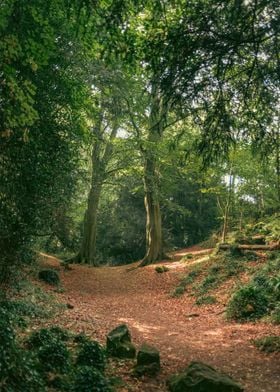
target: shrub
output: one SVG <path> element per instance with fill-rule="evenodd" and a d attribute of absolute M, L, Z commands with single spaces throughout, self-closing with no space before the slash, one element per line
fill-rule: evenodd
<path fill-rule="evenodd" d="M 238 244 L 232 244 L 229 249 L 229 255 L 232 257 L 242 257 L 244 254 L 242 250 L 242 249 L 239 248 Z"/>
<path fill-rule="evenodd" d="M 79 333 L 81 334 L 77 334 L 74 338 L 73 340 L 75 343 L 82 344 L 90 341 L 90 339 L 83 333 Z"/>
<path fill-rule="evenodd" d="M 57 341 L 66 341 L 69 339 L 69 335 L 68 331 L 64 330 L 57 326 L 53 326 L 55 327 L 47 328 L 43 328 L 39 330 L 32 333 L 29 337 L 27 341 L 29 347 L 32 348 L 39 348 Z"/>
<path fill-rule="evenodd" d="M 46 316 L 46 312 L 42 307 L 35 304 L 31 302 L 19 301 L 10 301 L 6 300 L 0 302 L 0 308 L 4 308 L 8 310 L 13 317 L 18 320 L 23 317 L 34 318 L 44 317 Z"/>
<path fill-rule="evenodd" d="M 270 260 L 275 260 L 280 259 L 280 251 L 272 251 L 268 254 L 267 259 Z"/>
<path fill-rule="evenodd" d="M 81 349 L 79 353 L 78 352 L 77 363 L 78 365 L 91 366 L 96 368 L 101 371 L 104 371 L 105 367 L 105 354 L 103 349 L 99 343 L 95 341 L 88 341 L 83 344 Z"/>
<path fill-rule="evenodd" d="M 38 358 L 43 369 L 47 371 L 51 371 L 54 370 L 62 373 L 67 371 L 69 368 L 70 360 L 70 354 L 65 344 L 57 339 L 46 344 L 39 348 L 38 353 Z"/>
<path fill-rule="evenodd" d="M 8 312 L 1 310 L 0 315 L 0 348 L 1 346 L 0 355 L 0 388 L 2 392 L 26 391 L 31 392 L 40 392 L 45 390 L 44 381 L 38 369 L 38 363 L 35 357 L 31 354 L 22 350 L 18 345 L 16 341 L 16 338 Z"/>
<path fill-rule="evenodd" d="M 258 349 L 259 348 L 262 351 L 269 353 L 276 352 L 280 352 L 280 336 L 268 336 L 266 337 L 254 340 L 254 343 Z"/>
<path fill-rule="evenodd" d="M 44 269 L 46 270 L 41 270 L 38 275 L 39 279 L 51 285 L 57 286 L 60 282 L 60 278 L 58 273 L 57 272 L 57 271 L 50 269 Z"/>
<path fill-rule="evenodd" d="M 228 304 L 227 309 L 227 318 L 242 321 L 249 319 L 253 320 L 261 317 L 267 313 L 268 307 L 268 299 L 264 292 L 260 287 L 251 284 L 242 287 L 234 293 Z"/>
<path fill-rule="evenodd" d="M 110 392 L 111 390 L 108 383 L 106 379 L 99 370 L 93 367 L 84 366 L 78 368 L 74 378 L 73 385 L 71 392 L 89 392 L 87 391 L 96 392 Z"/>
<path fill-rule="evenodd" d="M 259 257 L 258 256 L 256 253 L 257 252 L 251 251 L 246 251 L 244 255 L 247 261 L 257 261 Z"/>

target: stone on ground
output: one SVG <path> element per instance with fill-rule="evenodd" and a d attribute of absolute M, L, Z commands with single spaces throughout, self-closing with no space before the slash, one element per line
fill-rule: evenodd
<path fill-rule="evenodd" d="M 187 369 L 182 373 L 175 375 L 170 378 L 168 382 L 169 390 L 172 392 L 242 392 L 244 389 L 237 383 L 233 379 L 226 375 L 218 372 L 214 369 L 208 365 L 198 362 L 191 362 Z"/>
<path fill-rule="evenodd" d="M 160 356 L 159 351 L 155 348 L 149 345 L 145 344 L 143 344 L 140 348 L 138 353 L 137 356 L 137 363 L 134 369 L 133 374 L 137 376 L 146 375 L 153 376 L 160 371 Z"/>
<path fill-rule="evenodd" d="M 136 354 L 135 346 L 131 342 L 131 336 L 127 326 L 123 324 L 117 327 L 113 330 L 107 335 L 107 350 L 109 354 L 115 357 L 122 358 L 134 358 Z"/>

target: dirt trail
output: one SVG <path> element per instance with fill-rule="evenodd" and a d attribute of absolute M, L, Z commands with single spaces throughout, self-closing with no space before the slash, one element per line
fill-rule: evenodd
<path fill-rule="evenodd" d="M 162 274 L 156 273 L 153 265 L 143 268 L 131 269 L 131 266 L 92 268 L 84 266 L 74 265 L 72 270 L 62 272 L 62 279 L 65 292 L 58 295 L 61 302 L 69 303 L 74 306 L 60 315 L 53 321 L 78 332 L 84 332 L 104 343 L 106 334 L 113 328 L 123 322 L 127 323 L 132 333 L 133 340 L 138 346 L 145 341 L 160 349 L 163 368 L 162 372 L 155 381 L 147 379 L 134 381 L 124 367 L 122 375 L 128 380 L 133 388 L 124 390 L 149 392 L 158 391 L 166 391 L 165 382 L 167 376 L 183 368 L 192 360 L 201 360 L 229 374 L 240 382 L 245 388 L 246 392 L 278 392 L 280 388 L 280 354 L 265 354 L 258 352 L 252 343 L 252 339 L 268 335 L 280 334 L 280 327 L 262 323 L 252 324 L 228 323 L 223 316 L 224 304 L 199 307 L 193 305 L 194 300 L 186 295 L 179 298 L 171 298 L 170 293 L 183 272 L 183 265 L 177 261 L 163 263 L 171 266 L 170 271 Z M 191 248 L 174 254 L 175 260 L 190 252 L 198 257 L 205 257 L 205 252 L 201 254 L 199 249 Z"/>

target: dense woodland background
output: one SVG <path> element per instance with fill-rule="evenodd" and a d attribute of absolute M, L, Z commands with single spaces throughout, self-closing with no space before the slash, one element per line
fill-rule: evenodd
<path fill-rule="evenodd" d="M 139 259 L 145 264 L 161 258 L 167 250 L 203 241 L 213 233 L 224 240 L 229 229 L 242 229 L 245 223 L 279 211 L 280 195 L 279 116 L 279 5 L 277 1 L 192 1 L 187 3 L 179 1 L 79 1 L 71 2 L 55 0 L 47 3 L 37 0 L 26 3 L 22 1 L 2 1 L 1 6 L 1 193 L 1 278 L 15 262 L 29 261 L 29 249 L 76 254 L 76 260 L 92 264 L 125 263 Z"/>

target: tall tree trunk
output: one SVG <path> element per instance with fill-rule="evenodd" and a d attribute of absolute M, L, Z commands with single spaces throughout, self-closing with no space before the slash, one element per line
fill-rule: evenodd
<path fill-rule="evenodd" d="M 151 95 L 151 110 L 149 120 L 148 141 L 146 149 L 144 153 L 144 181 L 146 217 L 146 253 L 139 266 L 144 266 L 152 263 L 163 258 L 163 254 L 162 224 L 159 197 L 159 191 L 158 155 L 157 152 L 158 144 L 161 140 L 163 131 L 165 118 L 167 111 L 162 99 L 159 94 L 156 85 L 153 85 Z"/>
<path fill-rule="evenodd" d="M 114 124 L 109 137 L 104 148 L 99 137 L 94 143 L 92 151 L 92 173 L 91 186 L 88 198 L 87 209 L 85 213 L 84 220 L 83 234 L 82 241 L 79 253 L 75 259 L 75 261 L 89 264 L 94 266 L 98 266 L 96 258 L 96 247 L 97 225 L 97 221 L 99 205 L 103 184 L 107 176 L 106 169 L 112 155 L 113 149 L 113 141 L 116 136 L 118 128 L 117 124 Z"/>
<path fill-rule="evenodd" d="M 80 262 L 85 263 L 92 265 L 97 266 L 96 257 L 96 245 L 97 223 L 97 216 L 100 198 L 102 186 L 101 183 L 94 185 L 90 191 L 88 198 L 88 204 L 84 219 L 84 224 L 83 237 L 80 251 L 79 260 Z"/>
<path fill-rule="evenodd" d="M 163 254 L 162 243 L 162 225 L 160 208 L 159 197 L 158 180 L 158 176 L 156 168 L 156 159 L 151 156 L 146 159 L 144 171 L 145 171 L 144 178 L 145 195 L 146 221 L 146 254 L 141 263 L 141 266 L 143 266 L 151 263 L 162 258 Z"/>

